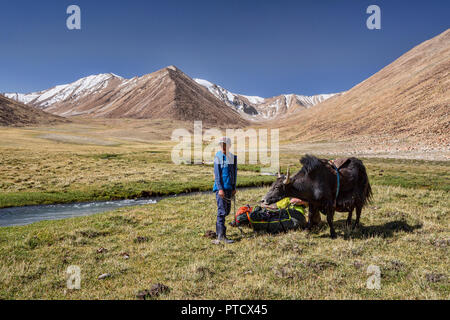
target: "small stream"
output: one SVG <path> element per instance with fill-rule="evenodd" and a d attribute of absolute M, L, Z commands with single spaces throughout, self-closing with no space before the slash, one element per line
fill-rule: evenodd
<path fill-rule="evenodd" d="M 98 201 L 78 203 L 44 205 L 27 206 L 6 208 L 0 209 L 0 227 L 11 226 L 25 225 L 44 220 L 55 220 L 89 215 L 112 210 L 123 207 L 151 204 L 157 203 L 157 198 L 151 198 L 147 199 L 134 199 L 105 201 Z"/>

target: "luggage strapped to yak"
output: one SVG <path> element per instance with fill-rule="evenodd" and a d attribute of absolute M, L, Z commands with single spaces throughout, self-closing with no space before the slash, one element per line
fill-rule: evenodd
<path fill-rule="evenodd" d="M 242 234 L 243 234 L 241 227 L 246 224 L 256 232 L 260 231 L 270 233 L 287 232 L 288 230 L 295 229 L 306 225 L 305 211 L 305 207 L 289 203 L 288 200 L 284 208 L 272 209 L 264 208 L 257 206 L 253 208 L 248 205 L 239 208 L 235 214 L 234 219 L 230 224 L 231 226 L 239 228 Z"/>
<path fill-rule="evenodd" d="M 266 232 L 270 233 L 269 228 L 272 225 L 270 224 L 279 223 L 284 232 L 286 233 L 287 231 L 284 225 L 283 226 L 283 222 L 291 221 L 292 218 L 290 213 L 288 209 L 284 209 L 272 210 L 267 210 L 269 214 L 270 213 L 278 213 L 278 218 L 277 220 L 269 221 L 265 221 L 263 220 L 259 221 L 253 220 L 252 221 L 251 216 L 247 211 L 247 215 L 249 222 L 249 223 L 252 229 L 255 230 L 254 225 L 255 224 L 266 224 Z M 283 219 L 281 218 L 282 212 L 283 214 L 283 210 L 287 213 L 288 217 L 289 218 Z"/>

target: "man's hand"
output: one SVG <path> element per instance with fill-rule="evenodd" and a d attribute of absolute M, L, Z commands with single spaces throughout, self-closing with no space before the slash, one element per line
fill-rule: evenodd
<path fill-rule="evenodd" d="M 235 195 L 237 191 L 236 189 L 232 191 L 232 196 L 236 196 Z"/>
<path fill-rule="evenodd" d="M 222 190 L 219 190 L 218 195 L 219 193 L 219 196 L 223 199 L 225 197 L 225 193 L 224 190 L 220 189 Z"/>
<path fill-rule="evenodd" d="M 262 203 L 258 206 L 262 206 L 260 207 L 274 210 L 278 209 L 276 203 L 270 204 L 270 205 Z"/>
<path fill-rule="evenodd" d="M 292 198 L 290 201 L 291 204 L 298 205 L 307 205 L 307 202 L 304 201 L 300 199 L 296 198 Z"/>

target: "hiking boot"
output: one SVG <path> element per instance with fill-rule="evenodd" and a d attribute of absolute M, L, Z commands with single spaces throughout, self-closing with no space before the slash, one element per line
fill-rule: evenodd
<path fill-rule="evenodd" d="M 234 243 L 234 241 L 230 239 L 229 239 L 225 236 L 223 236 L 219 235 L 218 238 L 212 241 L 213 244 L 217 244 L 217 245 L 221 243 L 222 241 L 225 244 L 229 244 Z"/>
<path fill-rule="evenodd" d="M 226 244 L 230 244 L 235 242 L 234 241 L 230 239 L 229 239 L 225 236 L 221 236 L 223 237 L 218 237 L 219 242 L 220 241 L 222 241 Z"/>

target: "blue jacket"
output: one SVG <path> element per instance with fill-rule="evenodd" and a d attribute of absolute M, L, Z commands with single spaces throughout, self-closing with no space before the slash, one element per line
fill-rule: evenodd
<path fill-rule="evenodd" d="M 215 181 L 213 189 L 214 192 L 221 190 L 236 190 L 237 170 L 237 157 L 231 153 L 227 155 L 224 162 L 224 155 L 222 151 L 218 151 L 215 156 L 214 161 L 214 171 Z M 229 180 L 229 185 L 224 184 L 223 174 L 224 168 L 228 164 Z M 234 161 L 230 160 L 234 159 Z"/>

